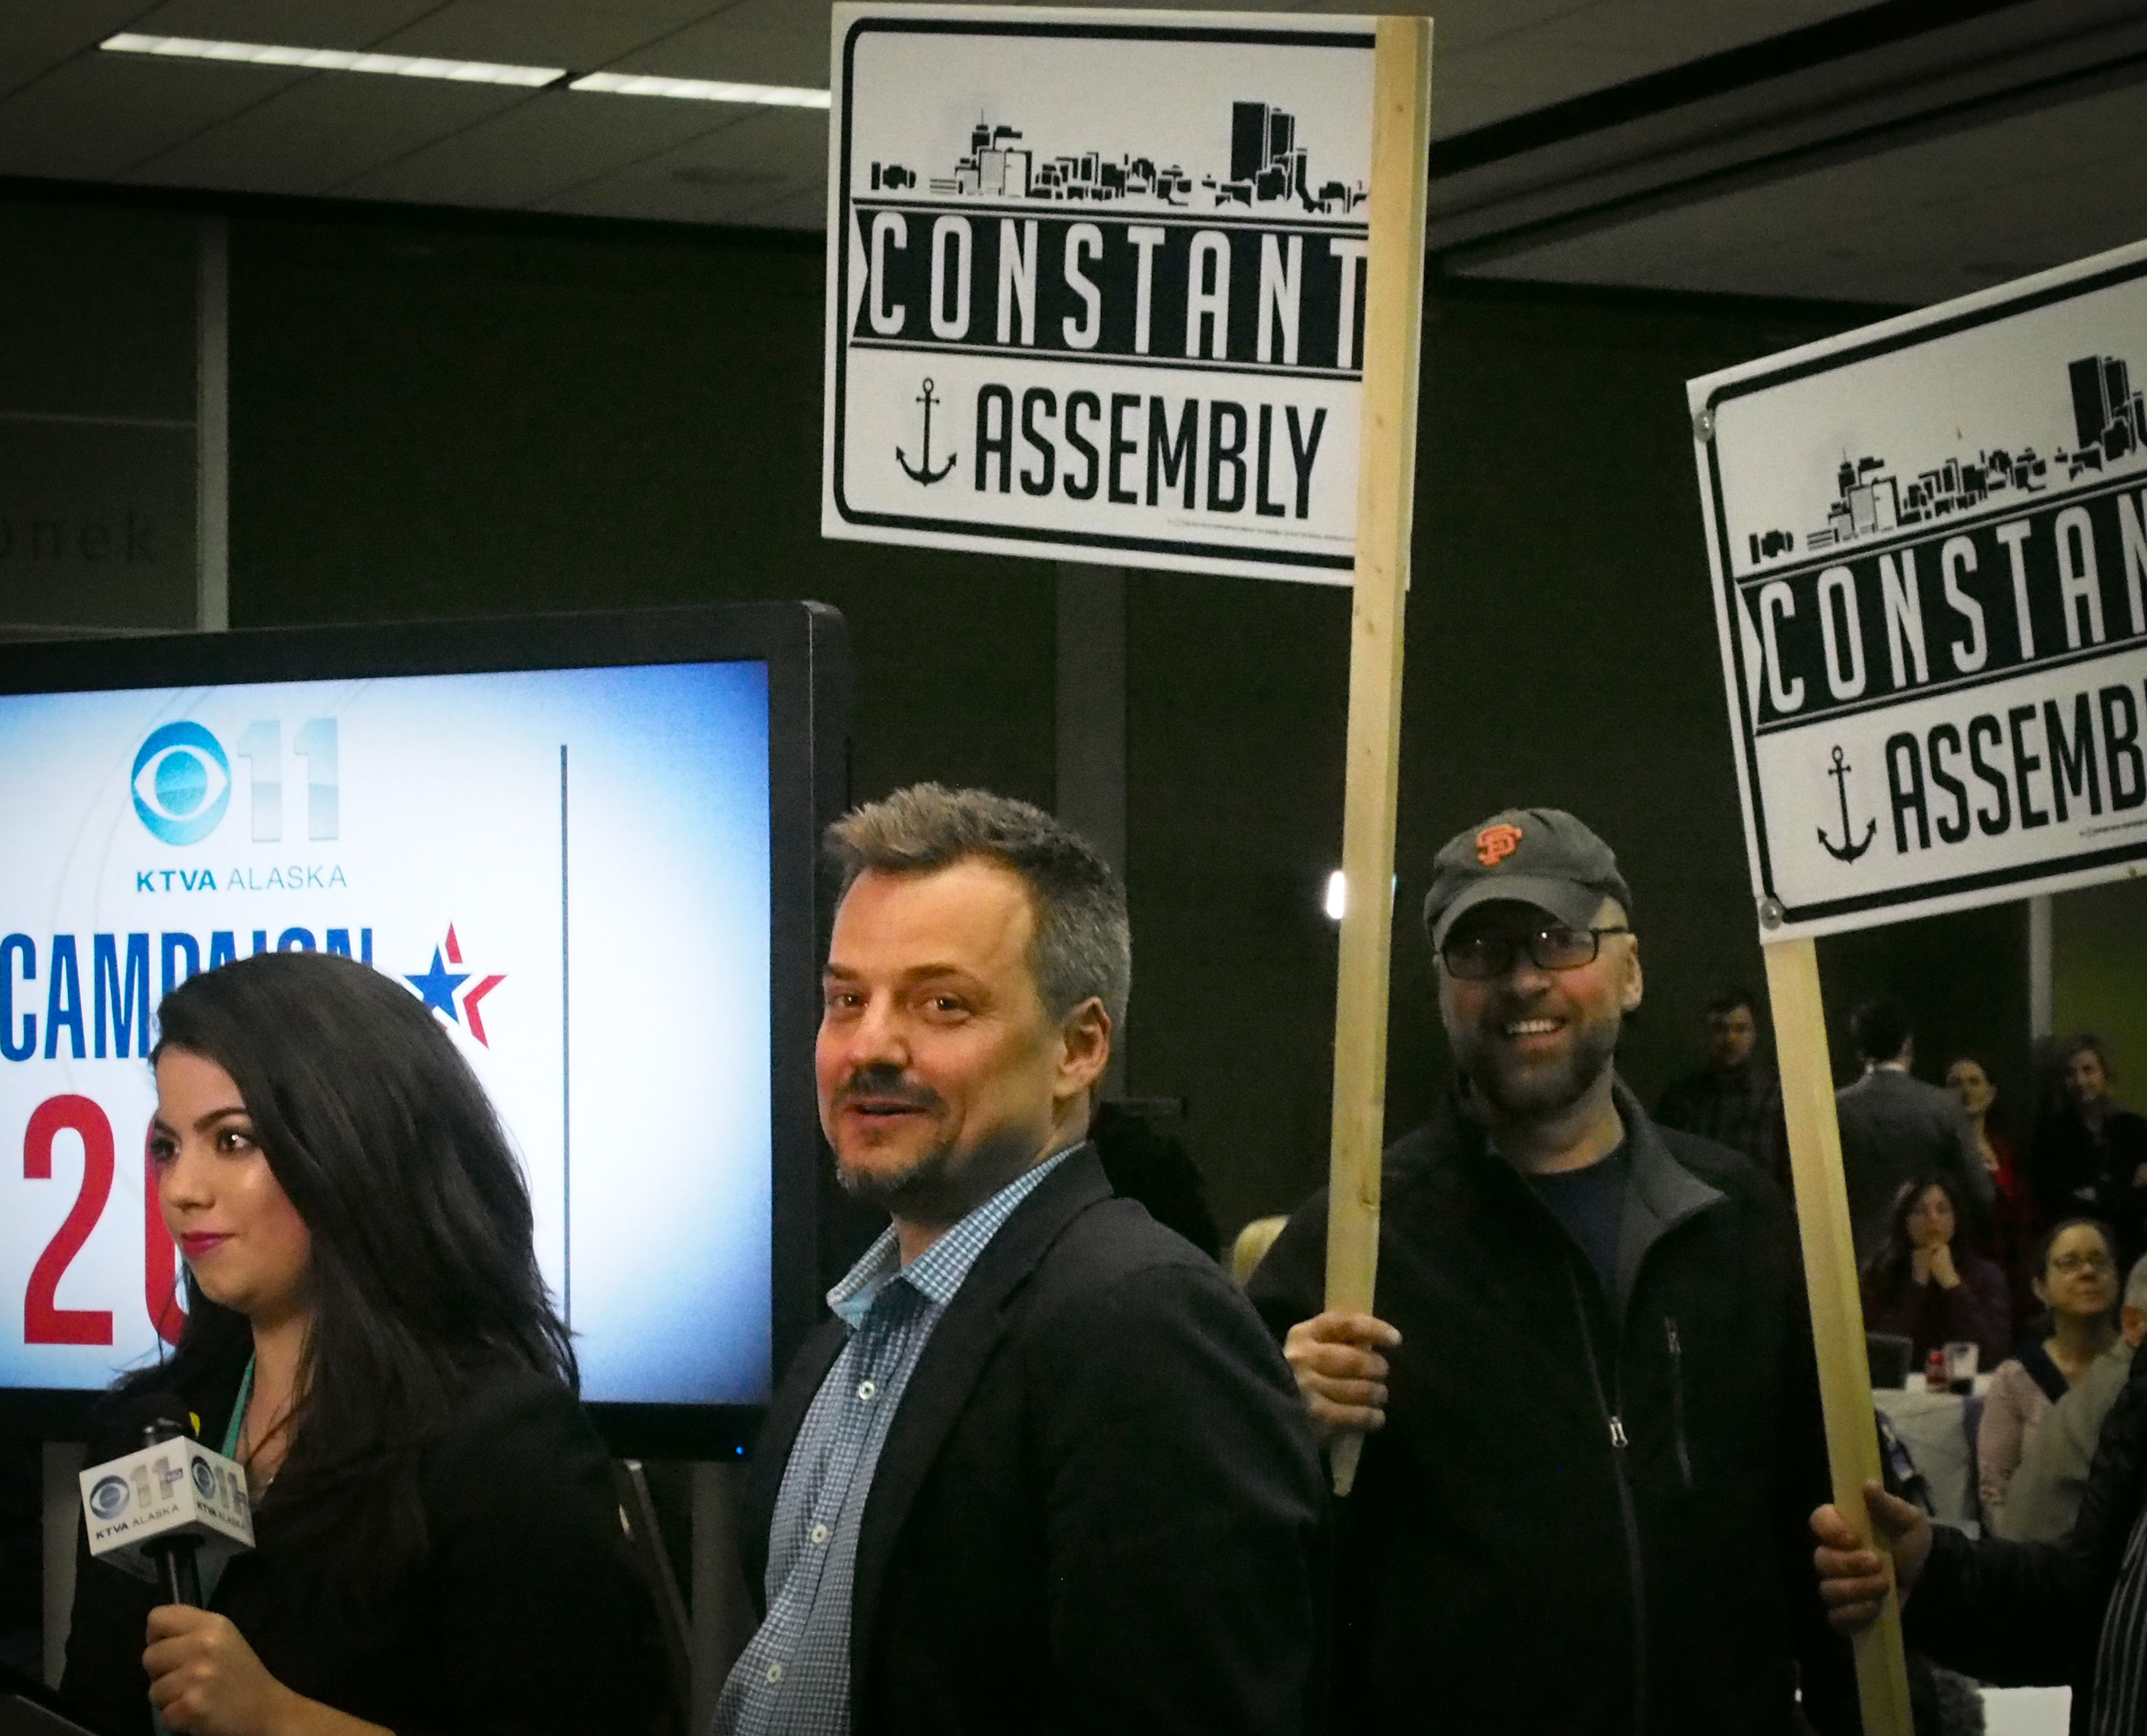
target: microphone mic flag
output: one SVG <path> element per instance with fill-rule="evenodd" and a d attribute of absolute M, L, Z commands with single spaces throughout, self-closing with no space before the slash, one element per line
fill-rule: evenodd
<path fill-rule="evenodd" d="M 254 1544 L 244 1469 L 195 1440 L 185 1407 L 171 1394 L 149 1393 L 117 1406 L 100 1433 L 104 1442 L 134 1443 L 80 1473 L 79 1483 L 91 1554 L 144 1580 L 162 1582 L 170 1602 L 200 1605 L 199 1559 L 221 1560 Z"/>

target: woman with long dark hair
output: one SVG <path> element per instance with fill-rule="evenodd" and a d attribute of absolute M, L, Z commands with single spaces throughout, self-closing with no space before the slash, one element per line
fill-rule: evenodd
<path fill-rule="evenodd" d="M 245 1463 L 255 1504 L 256 1550 L 228 1564 L 201 1611 L 156 1604 L 160 1594 L 82 1556 L 63 1689 L 115 1731 L 164 1728 L 208 1736 L 359 1736 L 365 1732 L 636 1732 L 660 1727 L 664 1672 L 651 1601 L 624 1544 L 606 1454 L 576 1402 L 575 1354 L 537 1269 L 530 1198 L 515 1155 L 486 1097 L 449 1036 L 416 997 L 365 966 L 320 954 L 260 955 L 191 979 L 162 1002 L 152 1149 L 159 1205 L 186 1259 L 189 1311 L 169 1362 L 128 1378 L 118 1391 L 170 1390 L 198 1417 L 201 1438 Z"/>
<path fill-rule="evenodd" d="M 1957 1244 L 1956 1236 L 1962 1217 L 1953 1178 L 1935 1170 L 1912 1180 L 1898 1192 L 1889 1217 L 1887 1240 L 1862 1270 L 1862 1291 L 1867 1330 L 1910 1337 L 1918 1364 L 1932 1349 L 1957 1340 L 1977 1343 L 1983 1364 L 1993 1366 L 2004 1353 L 2009 1338 L 2009 1309 L 2005 1276 L 1993 1262 Z"/>

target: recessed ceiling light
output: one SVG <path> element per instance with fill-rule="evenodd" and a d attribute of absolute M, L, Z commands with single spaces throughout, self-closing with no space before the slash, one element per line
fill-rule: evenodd
<path fill-rule="evenodd" d="M 596 72 L 574 79 L 568 88 L 576 91 L 824 109 L 830 108 L 830 93 L 824 89 L 638 75 Z"/>
<path fill-rule="evenodd" d="M 566 76 L 569 69 L 516 65 L 358 51 L 350 51 L 121 33 L 105 40 L 99 46 L 108 51 L 233 63 L 380 74 L 444 80 L 537 87 L 551 85 Z"/>

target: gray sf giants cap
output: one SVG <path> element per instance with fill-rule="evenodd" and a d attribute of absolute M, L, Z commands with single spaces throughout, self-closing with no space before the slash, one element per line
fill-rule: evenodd
<path fill-rule="evenodd" d="M 1489 901 L 1511 901 L 1536 905 L 1574 929 L 1591 926 L 1603 897 L 1614 897 L 1630 915 L 1633 899 L 1609 846 L 1574 815 L 1554 808 L 1504 810 L 1450 839 L 1435 858 L 1432 883 L 1423 915 L 1435 951 L 1442 947 L 1454 921 L 1467 910 Z"/>

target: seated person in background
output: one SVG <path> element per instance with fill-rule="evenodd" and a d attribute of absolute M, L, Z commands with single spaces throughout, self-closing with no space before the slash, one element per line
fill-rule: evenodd
<path fill-rule="evenodd" d="M 2026 1449 L 2006 1494 L 2000 1535 L 2021 1539 L 2058 1540 L 2072 1530 L 2105 1420 L 2128 1377 L 2134 1352 L 2147 1337 L 2147 1257 L 2132 1267 L 2124 1289 L 2117 1339 L 2059 1399 L 2040 1432 Z"/>
<path fill-rule="evenodd" d="M 199 1417 L 201 1437 L 246 1466 L 258 1542 L 207 1586 L 207 1609 L 159 1604 L 161 1592 L 80 1549 L 63 1691 L 104 1728 L 148 1734 L 153 1703 L 169 1731 L 218 1736 L 366 1736 L 366 1732 L 629 1736 L 665 1727 L 665 1667 L 650 1599 L 622 1534 L 607 1456 L 575 1398 L 576 1356 L 539 1274 L 530 1196 L 513 1149 L 454 1039 L 406 988 L 367 966 L 326 954 L 261 954 L 192 978 L 162 1001 L 149 1157 L 162 1220 L 186 1257 L 189 1309 L 170 1361 L 124 1379 L 119 1393 L 168 1391 Z"/>
<path fill-rule="evenodd" d="M 2075 1219 L 2055 1225 L 2038 1244 L 2034 1292 L 2048 1311 L 2052 1326 L 2049 1335 L 2032 1338 L 1995 1371 L 1977 1436 L 1983 1522 L 2001 1535 L 2013 1535 L 2002 1520 L 2008 1484 L 2057 1402 L 2109 1347 L 2116 1335 L 2112 1316 L 2117 1299 L 2115 1266 L 2106 1230 L 2092 1220 Z"/>
<path fill-rule="evenodd" d="M 2021 1322 L 2037 1311 L 2030 1284 L 2036 1210 L 2015 1146 L 2006 1131 L 1989 1069 L 1975 1056 L 1957 1057 L 1946 1071 L 1946 1085 L 1961 1102 L 1996 1193 L 1991 1206 L 1989 1252 L 2008 1274 L 2013 1319 Z"/>
<path fill-rule="evenodd" d="M 1233 1241 L 1229 1260 L 1229 1268 L 1232 1278 L 1241 1289 L 1247 1285 L 1252 1276 L 1289 1221 L 1286 1215 L 1274 1215 L 1253 1220 L 1246 1224 Z"/>
<path fill-rule="evenodd" d="M 1667 1086 L 1655 1107 L 1657 1124 L 1691 1132 L 1741 1152 L 1785 1187 L 1789 1185 L 1787 1139 L 1779 1075 L 1760 1051 L 1757 999 L 1748 988 L 1730 988 L 1711 997 L 1704 1011 L 1707 1064 Z"/>
<path fill-rule="evenodd" d="M 2113 1073 L 2102 1041 L 2090 1034 L 2079 1034 L 2064 1041 L 2057 1051 L 2058 1077 L 2037 1129 L 2033 1154 L 2038 1205 L 2047 1219 L 2092 1213 L 2112 1226 L 2120 1259 L 2131 1260 L 2147 1249 L 2147 1119 L 2121 1107 L 2112 1093 Z"/>
<path fill-rule="evenodd" d="M 1906 1011 L 1897 1001 L 1883 998 L 1857 1007 L 1850 1020 L 1851 1033 L 1864 1070 L 1862 1077 L 1835 1094 L 1845 1182 L 1857 1258 L 1868 1262 L 1885 1242 L 1888 1218 L 1902 1184 L 1918 1175 L 1939 1173 L 1949 1178 L 1956 1215 L 1966 1206 L 1979 1221 L 1995 1191 L 1966 1116 L 1954 1094 L 1912 1077 L 1915 1041 Z"/>
<path fill-rule="evenodd" d="M 1929 1171 L 1903 1186 L 1895 1202 L 1884 1244 L 1861 1271 L 1865 1328 L 1911 1339 L 1915 1367 L 1920 1367 L 1931 1351 L 1955 1340 L 1977 1343 L 1983 1364 L 1993 1364 L 2005 1354 L 2011 1330 L 2005 1276 L 1993 1261 L 1955 1247 L 1961 1212 L 1951 1176 Z"/>

